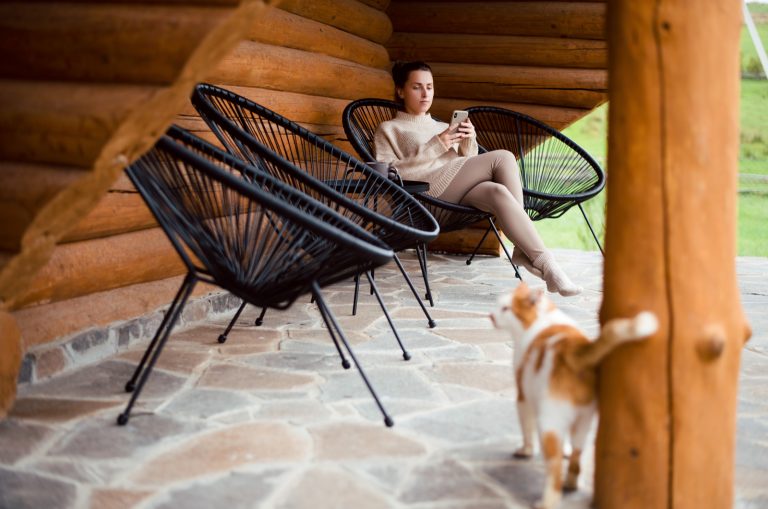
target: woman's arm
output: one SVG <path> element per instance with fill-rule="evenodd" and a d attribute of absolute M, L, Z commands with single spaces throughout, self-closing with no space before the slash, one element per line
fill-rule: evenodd
<path fill-rule="evenodd" d="M 442 143 L 438 134 L 434 136 L 424 144 L 409 146 L 408 140 L 400 140 L 395 131 L 384 129 L 380 127 L 376 133 L 374 140 L 375 157 L 379 161 L 392 163 L 399 168 L 417 166 L 431 161 L 439 157 L 447 151 L 446 147 Z"/>

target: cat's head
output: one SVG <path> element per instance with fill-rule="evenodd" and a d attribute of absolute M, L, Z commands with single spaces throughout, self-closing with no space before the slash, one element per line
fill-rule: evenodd
<path fill-rule="evenodd" d="M 542 317 L 556 308 L 549 299 L 543 289 L 532 289 L 522 281 L 512 293 L 502 296 L 498 300 L 498 308 L 489 316 L 495 328 L 507 330 L 516 335 L 522 334 Z"/>

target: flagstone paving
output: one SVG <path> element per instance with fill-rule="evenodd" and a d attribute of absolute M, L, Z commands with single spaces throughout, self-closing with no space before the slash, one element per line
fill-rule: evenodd
<path fill-rule="evenodd" d="M 544 476 L 540 459 L 521 461 L 510 457 L 520 438 L 515 409 L 515 388 L 510 363 L 513 348 L 506 335 L 493 329 L 487 317 L 497 297 L 514 286 L 511 268 L 501 259 L 481 258 L 468 267 L 460 257 L 430 256 L 430 268 L 437 307 L 429 309 L 439 325 L 432 330 L 391 266 L 376 270 L 376 280 L 412 359 L 406 363 L 373 297 L 364 290 L 356 316 L 351 315 L 352 282 L 326 289 L 326 296 L 396 425 L 388 429 L 356 371 L 343 369 L 314 304 L 303 298 L 285 312 L 269 311 L 262 326 L 253 325 L 259 310 L 248 307 L 223 345 L 216 341 L 227 318 L 173 334 L 127 426 L 118 427 L 114 420 L 128 399 L 123 389 L 145 345 L 37 384 L 24 386 L 9 418 L 0 423 L 0 508 L 277 508 L 334 508 L 494 509 L 530 507 L 540 494 Z M 739 393 L 735 508 L 768 508 L 768 259 L 739 258 L 737 264 L 742 300 L 755 335 L 744 349 Z M 556 253 L 572 277 L 587 287 L 581 297 L 552 299 L 590 332 L 596 331 L 602 284 L 602 258 L 595 253 L 560 251 Z M 593 460 L 588 454 L 578 492 L 564 496 L 564 509 L 582 509 L 590 506 Z M 405 253 L 405 266 L 416 275 L 417 259 Z"/>

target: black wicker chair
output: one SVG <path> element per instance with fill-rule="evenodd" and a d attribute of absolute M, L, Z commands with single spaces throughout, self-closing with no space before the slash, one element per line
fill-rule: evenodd
<path fill-rule="evenodd" d="M 339 339 L 357 367 L 389 427 L 392 422 L 363 371 L 321 293 L 322 287 L 370 270 L 391 260 L 392 252 L 382 241 L 325 205 L 276 179 L 263 170 L 249 165 L 176 127 L 172 127 L 156 144 L 154 148 L 128 167 L 127 174 L 145 201 L 187 267 L 187 276 L 125 390 L 133 393 L 125 410 L 118 418 L 119 425 L 127 424 L 132 409 L 169 335 L 196 283 L 201 281 L 218 285 L 253 305 L 286 309 L 302 294 L 312 293 L 345 368 L 350 366 L 339 344 Z"/>
<path fill-rule="evenodd" d="M 476 128 L 478 143 L 484 150 L 505 149 L 511 151 L 518 160 L 524 193 L 524 206 L 531 219 L 535 221 L 547 218 L 558 218 L 574 205 L 578 206 L 601 253 L 603 249 L 582 206 L 583 202 L 597 195 L 605 187 L 605 173 L 591 156 L 573 141 L 555 129 L 527 115 L 497 107 L 478 106 L 469 108 L 470 119 Z"/>
<path fill-rule="evenodd" d="M 343 126 L 349 141 L 360 157 L 367 161 L 375 161 L 374 139 L 377 128 L 383 122 L 392 119 L 401 108 L 399 104 L 390 100 L 369 98 L 356 100 L 347 105 L 343 113 Z M 470 264 L 489 231 L 493 231 L 498 239 L 508 259 L 512 263 L 511 255 L 507 250 L 495 225 L 492 214 L 480 210 L 476 208 L 452 203 L 421 193 L 414 195 L 430 212 L 437 219 L 442 233 L 459 230 L 480 221 L 487 220 L 489 225 L 488 229 L 471 256 L 466 263 Z M 426 272 L 426 249 L 424 249 L 422 263 Z M 522 279 L 516 267 L 512 264 L 517 278 Z M 434 302 L 429 294 L 430 303 Z"/>
<path fill-rule="evenodd" d="M 232 92 L 209 84 L 198 84 L 192 97 L 193 104 L 207 124 L 229 151 L 246 161 L 261 164 L 274 176 L 307 194 L 334 207 L 339 213 L 367 229 L 396 251 L 420 245 L 437 237 L 439 226 L 429 212 L 399 186 L 310 131 L 270 110 Z M 436 325 L 420 298 L 396 254 L 392 257 L 422 309 L 431 328 Z M 378 299 L 396 337 L 397 332 L 380 298 Z M 357 302 L 358 286 L 356 283 L 355 306 Z M 229 327 L 222 336 L 225 340 Z"/>

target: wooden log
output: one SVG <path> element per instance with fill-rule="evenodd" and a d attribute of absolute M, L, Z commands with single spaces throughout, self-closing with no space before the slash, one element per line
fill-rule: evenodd
<path fill-rule="evenodd" d="M 388 96 L 392 87 L 391 77 L 388 72 L 332 57 L 324 55 L 248 41 L 242 41 L 220 64 L 210 75 L 210 80 L 226 86 L 236 86 L 255 87 L 335 98 L 352 99 L 371 96 L 376 97 Z"/>
<path fill-rule="evenodd" d="M 392 21 L 394 32 L 504 35 L 518 35 L 591 39 L 601 40 L 605 38 L 605 4 L 600 2 L 476 2 L 469 4 L 461 2 L 396 2 L 391 4 L 387 11 Z"/>
<path fill-rule="evenodd" d="M 137 284 L 89 294 L 57 302 L 23 308 L 12 313 L 21 332 L 26 348 L 54 341 L 80 331 L 93 327 L 105 327 L 114 322 L 132 319 L 145 315 L 170 303 L 182 282 L 184 276 L 176 276 L 159 280 Z M 204 283 L 198 283 L 192 294 L 193 298 L 218 290 L 218 287 Z"/>
<path fill-rule="evenodd" d="M 388 40 L 392 33 L 392 24 L 387 14 L 376 8 L 366 5 L 358 0 L 314 0 L 310 2 L 302 0 L 281 0 L 278 5 L 282 9 L 293 13 L 337 28 L 376 43 L 382 44 Z"/>
<path fill-rule="evenodd" d="M 395 32 L 386 45 L 392 60 L 424 60 L 428 62 L 439 62 L 448 60 L 453 63 L 580 68 L 605 69 L 607 64 L 607 50 L 605 41 L 543 37 L 429 33 L 409 33 Z"/>
<path fill-rule="evenodd" d="M 431 112 L 438 119 L 449 119 L 453 110 L 466 108 L 476 105 L 495 106 L 526 114 L 557 129 L 561 130 L 591 112 L 591 109 L 570 108 L 518 103 L 508 103 L 489 101 L 478 102 L 477 100 L 441 99 L 434 100 Z"/>
<path fill-rule="evenodd" d="M 365 66 L 389 70 L 390 59 L 386 49 L 382 45 L 319 22 L 275 8 L 265 9 L 264 15 L 252 27 L 247 36 L 249 40 L 277 46 L 287 47 L 330 56 L 358 63 Z"/>
<path fill-rule="evenodd" d="M 24 295 L 18 299 L 16 306 L 21 307 L 59 301 L 114 288 L 161 279 L 182 273 L 185 269 L 179 257 L 160 228 L 146 230 L 103 238 L 65 244 L 57 246 L 49 262 L 36 274 Z"/>
<path fill-rule="evenodd" d="M 603 362 L 599 387 L 600 424 L 597 436 L 595 494 L 596 507 L 702 509 L 732 507 L 733 501 L 735 431 L 740 352 L 749 332 L 740 303 L 735 270 L 736 241 L 737 158 L 739 142 L 739 36 L 741 28 L 741 2 L 734 0 L 715 4 L 702 0 L 681 4 L 666 0 L 652 4 L 625 0 L 611 3 L 609 26 L 610 66 L 609 158 L 605 275 L 601 322 L 649 308 L 660 317 L 660 333 L 647 341 L 621 348 Z M 643 249 L 637 249 L 637 239 L 643 239 Z"/>
<path fill-rule="evenodd" d="M 22 355 L 21 344 L 22 344 L 21 333 L 12 315 L 5 311 L 0 311 L 0 351 L 3 355 L 0 355 L 0 421 L 6 416 L 12 405 L 16 395 L 16 384 L 22 359 Z"/>
<path fill-rule="evenodd" d="M 6 78 L 29 80 L 69 80 L 153 84 L 168 84 L 176 78 L 189 54 L 199 42 L 200 34 L 207 32 L 229 14 L 230 8 L 188 7 L 183 9 L 173 6 L 147 4 L 138 10 L 135 5 L 47 2 L 0 3 L 0 70 L 0 74 Z"/>
<path fill-rule="evenodd" d="M 157 91 L 156 87 L 149 86 L 23 81 L 0 81 L 0 96 L 2 100 L 0 111 L 0 159 L 33 163 L 45 163 L 83 167 L 92 166 L 112 134 L 133 111 L 152 97 Z"/>
<path fill-rule="evenodd" d="M 385 11 L 390 4 L 390 0 L 358 0 L 362 3 L 378 10 Z"/>
<path fill-rule="evenodd" d="M 477 245 L 483 237 L 488 226 L 487 221 L 476 224 L 461 230 L 440 234 L 437 239 L 428 244 L 428 249 L 433 252 L 469 255 L 474 251 Z M 484 240 L 477 252 L 480 255 L 502 256 L 502 250 L 497 238 L 491 232 Z"/>
<path fill-rule="evenodd" d="M 22 239 L 28 225 L 32 223 L 40 210 L 63 189 L 71 185 L 85 174 L 84 170 L 73 167 L 57 167 L 19 163 L 0 162 L 0 215 L 3 219 L 0 223 L 0 249 L 17 252 L 21 247 Z"/>
<path fill-rule="evenodd" d="M 338 99 L 313 95 L 288 92 L 251 87 L 227 86 L 227 89 L 258 104 L 268 108 L 296 122 L 310 124 L 341 125 L 341 119 L 343 110 L 350 101 L 346 99 Z M 196 117 L 197 113 L 190 102 L 182 111 L 179 118 Z"/>
<path fill-rule="evenodd" d="M 432 65 L 436 94 L 442 97 L 469 99 L 479 101 L 516 102 L 591 109 L 605 101 L 607 96 L 607 71 L 598 69 L 571 69 L 531 67 L 436 63 Z"/>
<path fill-rule="evenodd" d="M 73 229 L 62 238 L 61 242 L 65 243 L 105 237 L 155 227 L 157 223 L 141 197 L 135 192 L 117 192 L 109 191 L 98 203 Z"/>

